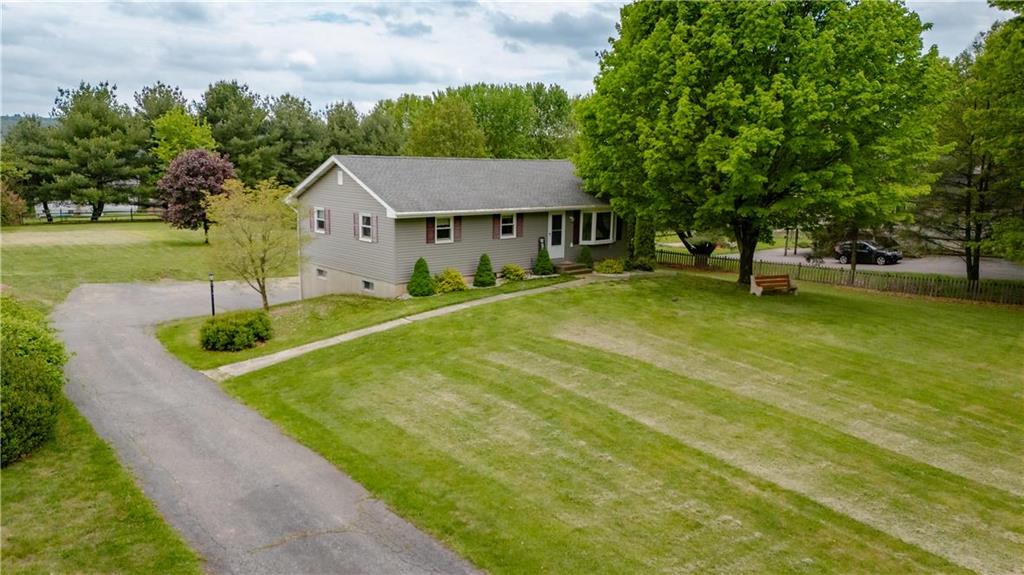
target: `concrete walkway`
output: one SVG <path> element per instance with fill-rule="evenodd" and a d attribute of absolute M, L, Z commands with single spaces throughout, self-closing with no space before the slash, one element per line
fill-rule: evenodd
<path fill-rule="evenodd" d="M 364 337 L 369 335 L 386 331 L 408 324 L 446 315 L 479 306 L 526 296 L 579 286 L 584 284 L 611 279 L 616 279 L 605 276 L 586 275 L 577 280 L 542 287 L 497 295 L 452 305 L 400 318 L 284 350 L 263 356 L 226 365 L 201 372 L 215 381 L 221 381 L 258 370 L 317 350 Z M 622 274 L 622 278 L 629 277 L 629 274 Z"/>
<path fill-rule="evenodd" d="M 401 518 L 322 457 L 282 434 L 273 424 L 225 394 L 216 383 L 173 358 L 153 336 L 155 323 L 209 313 L 209 291 L 206 282 L 166 282 L 153 284 L 93 284 L 78 286 L 52 315 L 72 357 L 68 364 L 66 393 L 129 469 L 161 513 L 206 560 L 206 570 L 217 573 L 261 574 L 346 573 L 471 573 L 474 567 Z M 234 282 L 217 283 L 218 310 L 258 307 L 259 299 L 251 289 Z M 274 303 L 298 299 L 298 283 L 293 279 L 275 283 L 271 292 Z"/>

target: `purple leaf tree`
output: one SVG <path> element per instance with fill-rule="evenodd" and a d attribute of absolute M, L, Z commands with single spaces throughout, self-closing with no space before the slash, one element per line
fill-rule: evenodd
<path fill-rule="evenodd" d="M 203 200 L 208 196 L 222 193 L 224 181 L 236 178 L 234 166 L 227 158 L 215 152 L 199 149 L 183 152 L 170 162 L 164 176 L 156 183 L 166 207 L 163 218 L 174 227 L 193 230 L 202 227 L 207 244 L 210 221 L 207 218 Z"/>

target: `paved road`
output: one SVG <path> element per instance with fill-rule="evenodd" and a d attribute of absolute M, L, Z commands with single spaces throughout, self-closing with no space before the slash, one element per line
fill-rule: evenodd
<path fill-rule="evenodd" d="M 928 256 L 920 258 L 908 258 L 895 265 L 881 266 L 866 264 L 858 264 L 858 270 L 927 273 L 941 274 L 956 277 L 966 277 L 965 263 L 961 258 L 954 256 Z M 1024 280 L 1024 266 L 1008 261 L 996 258 L 983 258 L 981 265 L 981 279 L 1005 279 Z M 807 250 L 803 249 L 796 255 L 791 254 L 783 256 L 784 248 L 773 248 L 755 252 L 755 259 L 792 264 L 805 263 L 804 256 Z M 849 269 L 849 265 L 840 264 L 833 258 L 825 258 L 825 265 L 838 268 Z M 727 254 L 722 257 L 739 258 L 738 254 Z"/>
<path fill-rule="evenodd" d="M 470 565 L 371 498 L 363 488 L 318 455 L 282 434 L 274 425 L 226 395 L 213 381 L 176 360 L 155 340 L 153 324 L 171 319 L 209 313 L 208 283 L 169 282 L 154 284 L 90 284 L 77 287 L 53 315 L 68 349 L 75 354 L 68 364 L 66 393 L 130 468 L 165 518 L 206 558 L 208 571 L 246 574 L 269 573 L 473 573 Z M 258 297 L 249 287 L 222 281 L 217 286 L 218 310 L 258 307 Z M 297 279 L 276 282 L 271 299 L 276 302 L 298 299 Z"/>

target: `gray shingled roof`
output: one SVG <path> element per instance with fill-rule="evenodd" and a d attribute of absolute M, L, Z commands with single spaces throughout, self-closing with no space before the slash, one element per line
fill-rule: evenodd
<path fill-rule="evenodd" d="M 544 208 L 598 206 L 607 204 L 582 191 L 581 182 L 575 175 L 572 162 L 557 160 L 480 159 L 366 156 L 334 156 L 342 164 L 397 213 L 435 213 L 481 210 L 520 210 Z"/>

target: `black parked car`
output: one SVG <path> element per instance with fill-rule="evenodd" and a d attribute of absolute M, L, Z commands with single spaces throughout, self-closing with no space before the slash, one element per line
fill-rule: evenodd
<path fill-rule="evenodd" d="M 878 265 L 894 264 L 899 262 L 903 256 L 899 250 L 895 250 L 883 248 L 869 241 L 859 241 L 857 252 L 857 263 L 874 263 Z M 851 262 L 851 242 L 847 241 L 836 245 L 834 251 L 834 257 L 841 263 L 845 264 Z"/>

